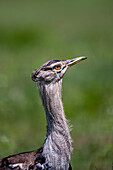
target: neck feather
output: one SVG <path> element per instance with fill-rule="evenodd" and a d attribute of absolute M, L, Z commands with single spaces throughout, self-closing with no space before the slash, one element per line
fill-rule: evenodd
<path fill-rule="evenodd" d="M 40 93 L 44 107 L 46 113 L 47 125 L 47 131 L 46 138 L 43 151 L 43 155 L 48 163 L 49 166 L 55 169 L 60 170 L 58 169 L 63 169 L 67 170 L 69 165 L 70 155 L 70 154 L 72 150 L 71 142 L 72 142 L 70 135 L 69 130 L 65 116 L 62 101 L 62 78 L 61 80 L 52 84 L 53 83 L 47 84 L 39 84 Z"/>

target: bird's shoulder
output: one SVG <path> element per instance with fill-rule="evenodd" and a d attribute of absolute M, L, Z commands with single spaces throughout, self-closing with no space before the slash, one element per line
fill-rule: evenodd
<path fill-rule="evenodd" d="M 38 169 L 37 166 L 38 162 L 39 164 L 43 164 L 45 161 L 45 160 L 42 156 L 42 154 L 43 148 L 41 148 L 34 151 L 26 152 L 24 152 L 19 154 L 6 157 L 0 160 L 0 170 L 10 170 L 12 169 L 19 170 L 23 169 L 22 170 L 30 169 L 28 170 L 33 170 Z"/>

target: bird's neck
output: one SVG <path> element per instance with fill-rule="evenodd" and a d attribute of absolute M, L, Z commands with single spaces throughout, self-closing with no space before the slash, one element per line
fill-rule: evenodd
<path fill-rule="evenodd" d="M 67 121 L 65 117 L 62 101 L 62 80 L 59 81 L 52 84 L 45 84 L 40 85 L 40 92 L 42 100 L 46 114 L 47 124 L 47 131 L 46 138 L 44 146 L 43 154 L 45 157 L 49 164 L 49 166 L 51 166 L 55 169 L 56 166 L 58 170 L 59 169 L 65 169 L 67 170 L 70 158 L 70 154 L 72 150 L 70 132 L 69 134 L 69 129 L 67 123 Z"/>

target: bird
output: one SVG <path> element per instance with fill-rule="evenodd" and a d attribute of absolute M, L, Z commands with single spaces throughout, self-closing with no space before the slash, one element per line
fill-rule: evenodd
<path fill-rule="evenodd" d="M 50 60 L 46 62 L 42 65 L 36 70 L 32 73 L 32 79 L 37 85 L 39 89 L 40 94 L 44 108 L 47 122 L 47 130 L 45 139 L 44 143 L 40 148 L 33 151 L 25 152 L 18 154 L 9 156 L 1 159 L 0 162 L 0 170 L 8 170 L 12 169 L 17 170 L 71 170 L 72 168 L 71 164 L 70 163 L 72 149 L 72 140 L 70 135 L 70 131 L 66 117 L 64 111 L 62 101 L 62 83 L 63 77 L 66 72 L 69 68 L 82 60 L 84 60 L 88 58 L 86 57 L 83 56 L 72 59 L 62 60 Z"/>

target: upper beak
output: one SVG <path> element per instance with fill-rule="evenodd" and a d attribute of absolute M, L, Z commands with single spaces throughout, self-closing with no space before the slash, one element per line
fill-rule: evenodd
<path fill-rule="evenodd" d="M 71 66 L 81 61 L 82 60 L 88 59 L 86 58 L 88 57 L 80 56 L 82 57 L 78 57 L 73 59 L 69 59 L 67 60 L 67 64 L 66 65 L 70 67 Z"/>

